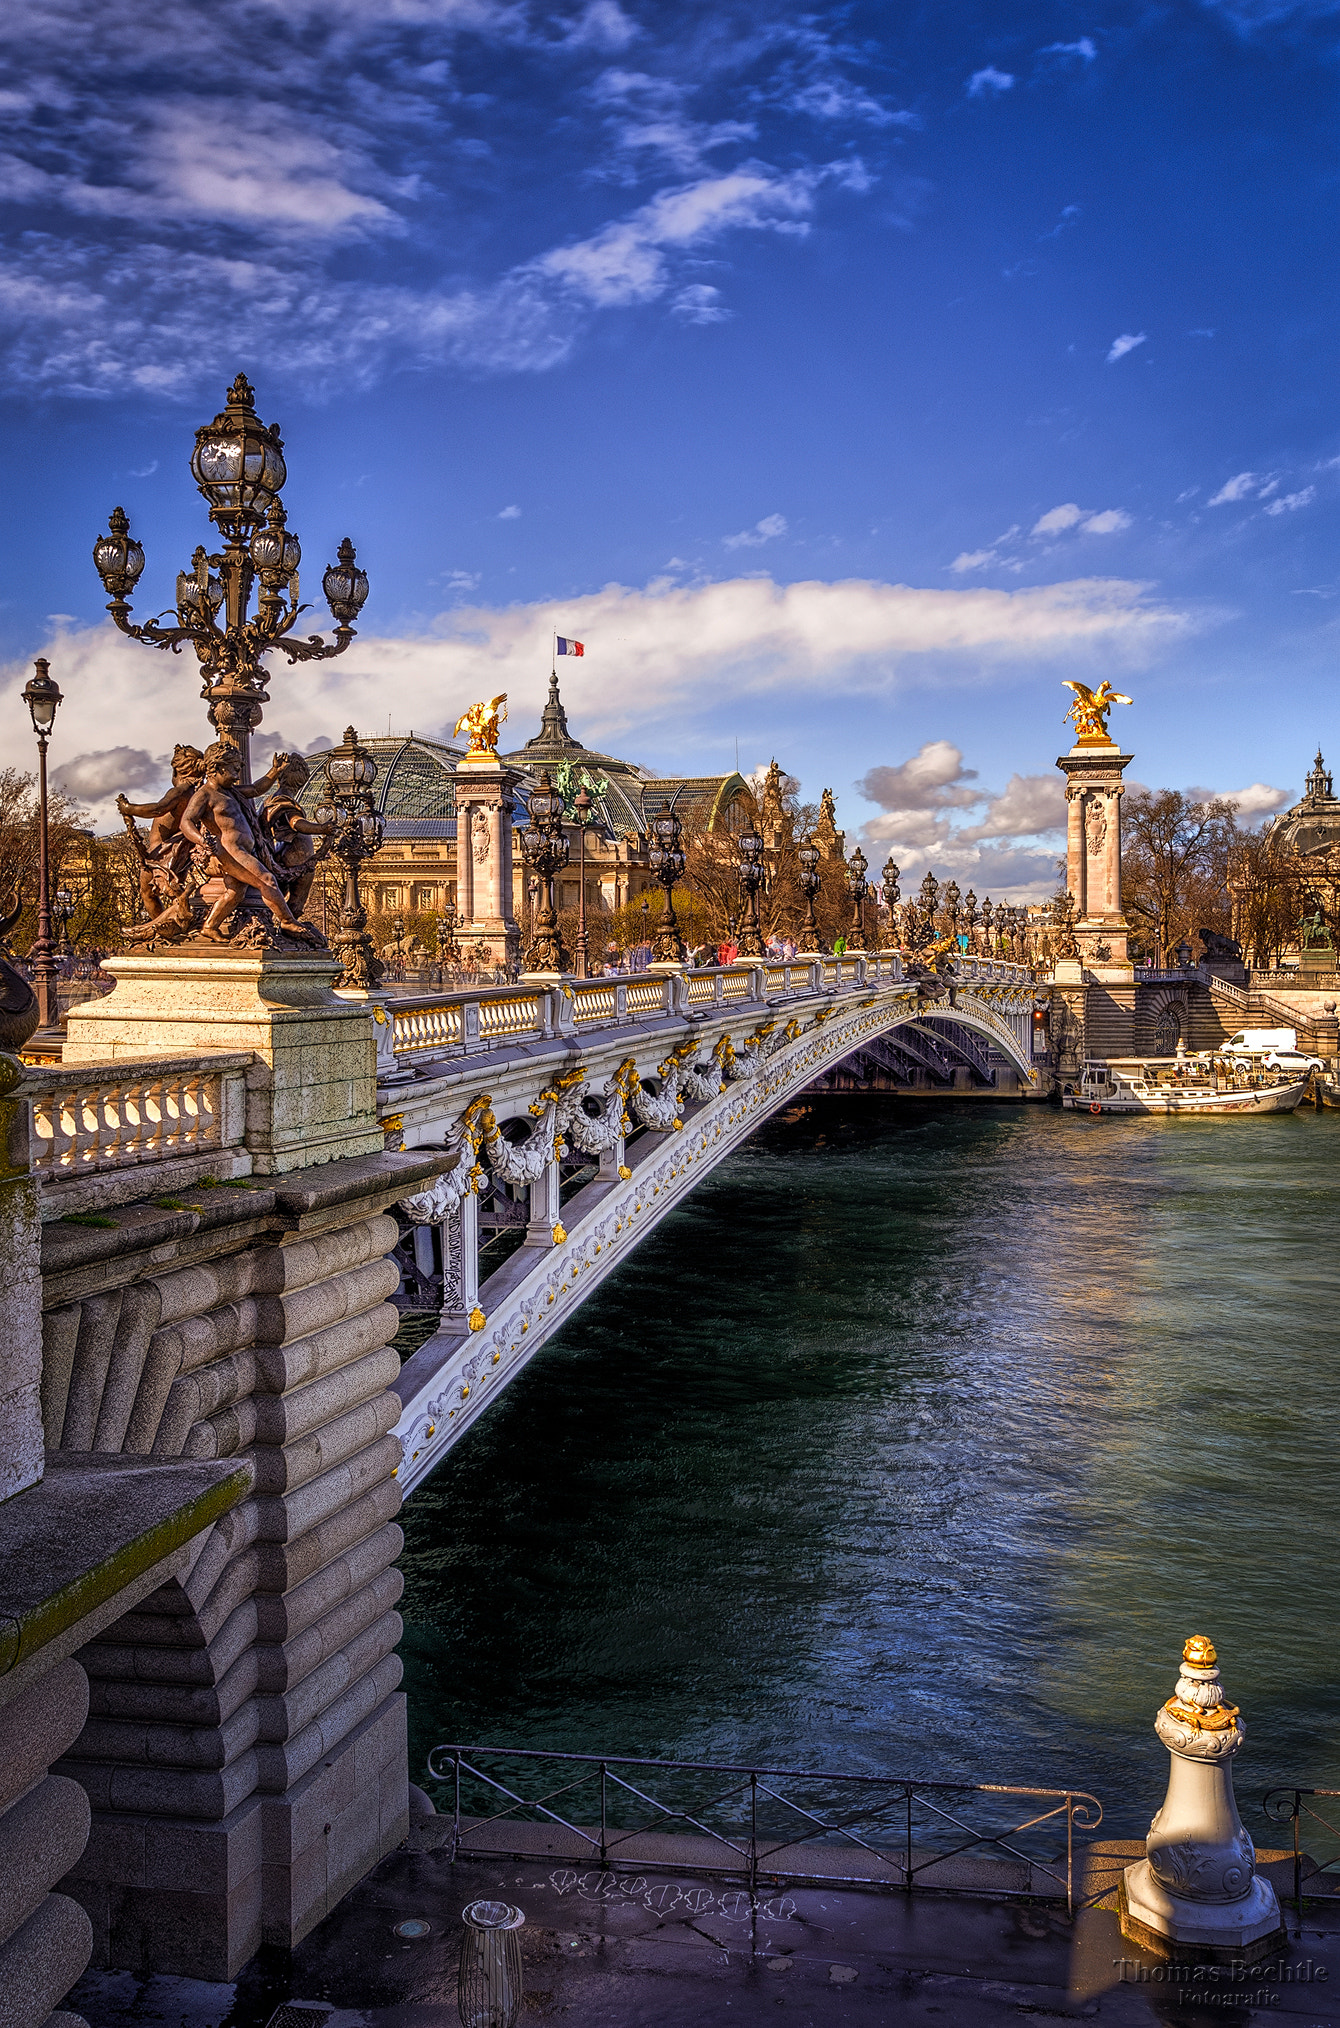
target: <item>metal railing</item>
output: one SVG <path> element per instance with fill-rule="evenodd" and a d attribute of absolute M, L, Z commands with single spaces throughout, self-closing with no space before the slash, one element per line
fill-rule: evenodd
<path fill-rule="evenodd" d="M 572 1850 L 555 1854 L 609 1871 L 616 1867 L 743 1878 L 755 1898 L 761 1881 L 878 1888 L 1064 1900 L 1069 1914 L 1076 1908 L 1076 1831 L 1092 1832 L 1102 1822 L 1102 1805 L 1090 1792 L 986 1783 L 923 1781 L 836 1773 L 440 1744 L 428 1755 L 428 1776 L 450 1792 L 454 1857 L 536 1859 L 537 1839 L 516 1835 L 524 1824 L 574 1840 Z M 966 1857 L 1013 1861 L 996 1876 L 986 1868 L 953 1867 Z M 969 1811 L 995 1820 L 980 1828 L 965 1820 Z M 675 1849 L 655 1850 L 655 1842 L 675 1833 Z M 928 1834 L 949 1840 L 947 1846 L 925 1844 Z M 1079 1905 L 1112 1891 L 1110 1881 Z M 1063 1854 L 1052 1849 L 1063 1834 Z"/>
<path fill-rule="evenodd" d="M 1333 1822 L 1305 1802 L 1305 1798 L 1325 1798 L 1340 1802 L 1340 1790 L 1302 1787 L 1280 1787 L 1267 1791 L 1262 1799 L 1262 1807 L 1267 1819 L 1273 1823 L 1292 1821 L 1293 1841 L 1294 1902 L 1300 1923 L 1303 1912 L 1303 1853 L 1301 1839 L 1301 1820 L 1305 1817 L 1322 1828 L 1331 1838 L 1340 1841 L 1340 1822 Z M 1310 1879 L 1323 1875 L 1336 1877 L 1336 1869 L 1340 1867 L 1340 1850 L 1334 1856 L 1319 1862 L 1314 1859 Z"/>

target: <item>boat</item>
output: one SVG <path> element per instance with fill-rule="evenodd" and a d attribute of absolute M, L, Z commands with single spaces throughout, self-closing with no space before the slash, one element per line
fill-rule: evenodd
<path fill-rule="evenodd" d="M 1213 1058 L 1180 1056 L 1169 1058 L 1093 1059 L 1085 1061 L 1078 1082 L 1063 1087 L 1062 1106 L 1092 1114 L 1175 1114 L 1181 1116 L 1255 1115 L 1294 1112 L 1308 1091 L 1312 1075 L 1277 1079 L 1244 1066 L 1220 1070 Z"/>

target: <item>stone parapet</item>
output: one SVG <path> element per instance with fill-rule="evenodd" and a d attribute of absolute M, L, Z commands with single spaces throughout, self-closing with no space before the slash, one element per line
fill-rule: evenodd
<path fill-rule="evenodd" d="M 71 1011 L 61 1068 L 155 1055 L 250 1051 L 254 1061 L 246 1076 L 244 1141 L 257 1174 L 276 1174 L 382 1149 L 376 1122 L 376 1043 L 371 1015 L 363 1004 L 338 998 L 332 989 L 340 968 L 328 954 L 285 955 L 179 950 L 160 955 L 122 954 L 105 962 L 117 982 L 112 994 Z"/>

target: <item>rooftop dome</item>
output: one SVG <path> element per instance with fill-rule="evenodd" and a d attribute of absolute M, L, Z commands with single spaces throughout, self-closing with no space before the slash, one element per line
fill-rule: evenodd
<path fill-rule="evenodd" d="M 1319 749 L 1314 764 L 1307 777 L 1304 798 L 1274 820 L 1267 831 L 1271 852 L 1309 857 L 1340 848 L 1340 801 L 1334 796 L 1332 775 Z"/>
<path fill-rule="evenodd" d="M 360 736 L 360 743 L 376 762 L 378 772 L 373 788 L 374 804 L 385 820 L 387 835 L 455 836 L 455 771 L 462 751 L 412 733 L 405 735 Z M 319 802 L 322 767 L 328 748 L 306 756 L 314 773 L 300 800 L 310 810 Z"/>

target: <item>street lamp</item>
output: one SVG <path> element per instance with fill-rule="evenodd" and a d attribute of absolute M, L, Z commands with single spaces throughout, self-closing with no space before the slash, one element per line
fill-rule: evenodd
<path fill-rule="evenodd" d="M 1192 947 L 1189 942 L 1184 936 L 1176 947 L 1175 954 L 1179 968 L 1183 970 L 1190 969 L 1193 955 Z"/>
<path fill-rule="evenodd" d="M 276 646 L 293 662 L 328 659 L 345 651 L 368 591 L 368 581 L 347 536 L 323 578 L 323 592 L 336 624 L 334 641 L 289 638 L 304 607 L 299 598 L 300 543 L 288 529 L 279 495 L 287 477 L 280 431 L 255 416 L 253 389 L 240 373 L 228 392 L 225 409 L 197 431 L 190 469 L 225 545 L 217 555 L 197 546 L 189 569 L 177 574 L 176 624 L 132 623 L 130 597 L 144 568 L 145 554 L 120 506 L 114 509 L 92 552 L 116 626 L 131 637 L 174 652 L 189 640 L 200 662 L 208 716 L 220 739 L 240 751 L 245 781 L 250 781 L 249 739 L 269 698 L 261 657 Z M 248 613 L 256 580 L 261 587 L 254 616 Z"/>
<path fill-rule="evenodd" d="M 847 946 L 854 951 L 864 951 L 868 949 L 864 926 L 863 904 L 870 887 L 866 877 L 868 863 L 859 845 L 854 852 L 848 866 L 848 884 L 853 904 L 852 923 Z"/>
<path fill-rule="evenodd" d="M 881 880 L 883 889 L 884 903 L 888 913 L 888 934 L 891 947 L 896 941 L 895 910 L 900 898 L 900 889 L 899 885 L 900 869 L 890 855 L 881 870 Z"/>
<path fill-rule="evenodd" d="M 589 957 L 586 921 L 586 886 L 585 879 L 586 857 L 586 828 L 590 821 L 595 806 L 594 801 L 583 782 L 574 800 L 574 816 L 578 827 L 579 845 L 579 882 L 578 925 L 575 956 L 575 974 L 578 979 L 586 979 L 589 975 Z"/>
<path fill-rule="evenodd" d="M 526 955 L 526 967 L 531 973 L 560 974 L 566 970 L 566 956 L 559 932 L 554 901 L 554 875 L 569 862 L 569 845 L 562 828 L 563 796 L 553 789 L 547 770 L 528 797 L 528 822 L 520 838 L 525 859 L 539 877 L 541 902 L 535 916 L 534 935 Z"/>
<path fill-rule="evenodd" d="M 347 727 L 342 744 L 327 753 L 315 814 L 318 822 L 331 828 L 331 851 L 344 870 L 344 891 L 333 949 L 343 966 L 341 986 L 367 993 L 381 981 L 385 969 L 367 934 L 367 917 L 360 894 L 359 869 L 362 861 L 375 855 L 383 841 L 383 821 L 375 807 L 371 791 L 378 772 L 376 761 L 358 742 L 354 727 Z"/>
<path fill-rule="evenodd" d="M 439 927 L 438 940 L 439 957 L 443 964 L 458 969 L 462 956 L 456 938 L 457 915 L 454 904 L 448 902 Z"/>
<path fill-rule="evenodd" d="M 673 906 L 673 887 L 684 875 L 686 856 L 681 843 L 683 823 L 675 811 L 673 797 L 671 803 L 654 819 L 651 827 L 652 841 L 647 859 L 655 877 L 664 890 L 664 908 L 655 939 L 655 962 L 662 964 L 683 965 L 686 960 L 686 951 Z"/>
<path fill-rule="evenodd" d="M 738 945 L 739 956 L 759 958 L 766 954 L 761 932 L 757 894 L 766 877 L 766 869 L 763 863 L 764 839 L 750 826 L 737 837 L 740 881 L 746 897 L 745 923 Z"/>
<path fill-rule="evenodd" d="M 944 892 L 944 912 L 948 921 L 948 933 L 957 941 L 960 904 L 960 890 L 952 877 Z"/>
<path fill-rule="evenodd" d="M 47 747 L 62 694 L 44 658 L 34 662 L 35 672 L 22 693 L 29 710 L 39 749 L 39 884 L 37 935 L 29 952 L 37 989 L 39 1028 L 43 1033 L 54 1030 L 58 1022 L 56 971 L 51 935 Z"/>
<path fill-rule="evenodd" d="M 975 951 L 975 931 L 979 916 L 975 892 L 970 888 L 964 900 L 963 912 L 968 936 L 968 950 Z"/>
<path fill-rule="evenodd" d="M 70 955 L 68 928 L 75 909 L 75 897 L 71 889 L 61 886 L 55 892 L 53 911 L 58 928 L 57 949 L 62 956 Z"/>
<path fill-rule="evenodd" d="M 821 885 L 820 864 L 822 854 L 808 830 L 803 834 L 797 849 L 800 868 L 798 879 L 804 899 L 804 919 L 802 929 L 805 951 L 818 952 L 820 933 L 815 914 L 814 902 Z"/>
<path fill-rule="evenodd" d="M 395 940 L 396 956 L 396 961 L 398 972 L 403 972 L 403 942 L 406 925 L 404 915 L 398 913 L 393 917 L 392 927 Z"/>

